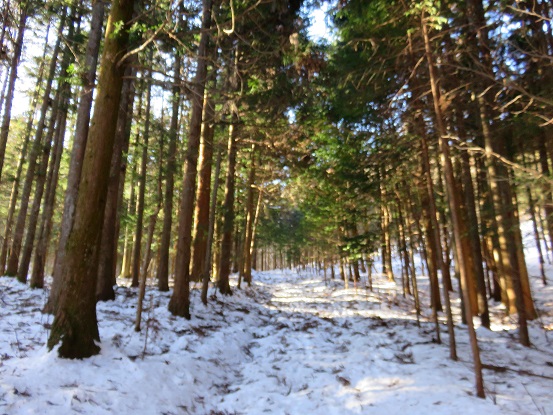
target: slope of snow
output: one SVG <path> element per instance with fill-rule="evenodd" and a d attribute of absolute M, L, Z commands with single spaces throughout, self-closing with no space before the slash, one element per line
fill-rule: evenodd
<path fill-rule="evenodd" d="M 40 314 L 48 294 L 40 290 L 32 290 L 7 277 L 0 278 L 0 414 L 263 414 L 487 414 L 553 414 L 553 355 L 546 328 L 552 327 L 553 294 L 550 287 L 542 288 L 532 256 L 530 269 L 542 318 L 531 323 L 531 336 L 534 346 L 528 349 L 517 344 L 514 318 L 503 318 L 500 305 L 493 307 L 495 332 L 478 328 L 483 362 L 491 368 L 485 370 L 486 400 L 475 397 L 468 336 L 456 309 L 456 334 L 460 362 L 449 360 L 447 328 L 441 315 L 441 344 L 436 344 L 424 277 L 419 278 L 425 307 L 419 329 L 413 311 L 413 299 L 403 297 L 395 284 L 376 278 L 374 294 L 367 290 L 364 283 L 346 290 L 341 282 L 329 280 L 311 270 L 255 273 L 253 287 L 235 291 L 232 297 L 217 296 L 211 288 L 209 305 L 204 308 L 199 299 L 199 286 L 192 289 L 192 321 L 173 317 L 167 310 L 169 295 L 149 287 L 146 297 L 142 333 L 133 332 L 137 290 L 122 286 L 118 287 L 116 301 L 97 305 L 102 342 L 100 355 L 81 361 L 62 360 L 45 348 L 52 316 Z M 548 266 L 549 277 L 553 278 L 552 267 Z"/>

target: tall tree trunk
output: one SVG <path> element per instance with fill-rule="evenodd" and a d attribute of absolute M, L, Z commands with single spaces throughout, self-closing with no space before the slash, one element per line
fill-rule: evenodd
<path fill-rule="evenodd" d="M 12 276 L 16 276 L 19 264 L 19 257 L 21 250 L 24 234 L 28 208 L 36 167 L 37 160 L 42 144 L 48 110 L 51 103 L 50 99 L 50 95 L 57 65 L 57 60 L 63 35 L 63 31 L 65 24 L 65 8 L 59 24 L 58 35 L 50 63 L 46 86 L 43 95 L 43 101 L 41 106 L 40 117 L 36 127 L 36 131 L 32 147 L 28 157 L 28 166 L 21 196 L 21 201 L 16 223 L 10 254 L 7 265 L 6 274 Z"/>
<path fill-rule="evenodd" d="M 157 218 L 160 210 L 161 210 L 161 202 L 162 198 L 161 191 L 162 184 L 161 181 L 162 167 L 160 164 L 159 169 L 159 179 L 157 195 L 157 203 L 155 211 L 149 216 L 148 224 L 147 239 L 141 269 L 137 311 L 135 322 L 135 331 L 140 331 L 143 304 L 146 288 L 146 284 L 151 256 L 151 250 Z M 161 150 L 159 154 L 162 154 Z"/>
<path fill-rule="evenodd" d="M 189 287 L 191 244 L 191 235 L 196 182 L 198 156 L 201 132 L 204 93 L 207 73 L 208 39 L 208 31 L 211 26 L 211 18 L 212 0 L 202 0 L 202 21 L 197 65 L 193 88 L 191 114 L 187 147 L 186 168 L 183 182 L 179 213 L 179 222 L 174 290 L 169 303 L 169 311 L 173 314 L 190 319 L 189 303 Z"/>
<path fill-rule="evenodd" d="M 63 146 L 66 128 L 67 117 L 70 89 L 70 85 L 65 83 L 61 94 L 62 106 L 59 111 L 56 134 L 51 163 L 48 175 L 45 201 L 43 208 L 41 224 L 34 257 L 30 285 L 33 288 L 43 288 L 44 282 L 45 266 L 52 225 L 60 167 L 63 150 Z M 25 266 L 23 260 L 19 272 L 20 274 L 26 270 L 21 268 Z"/>
<path fill-rule="evenodd" d="M 529 287 L 523 253 L 519 243 L 511 243 L 521 239 L 513 199 L 513 193 L 507 168 L 500 163 L 496 163 L 495 158 L 496 153 L 504 157 L 506 151 L 502 135 L 492 132 L 488 86 L 489 80 L 478 79 L 477 103 L 479 107 L 487 166 L 489 184 L 496 213 L 497 230 L 499 239 L 501 271 L 506 275 L 506 298 L 502 298 L 511 312 L 518 312 L 519 334 L 519 339 L 522 345 L 530 345 L 527 324 L 527 319 L 535 318 L 535 311 L 531 294 L 525 287 Z M 472 36 L 470 44 L 478 54 L 485 71 L 490 74 L 494 73 L 490 50 L 484 10 L 481 0 L 470 0 L 467 5 L 467 14 Z"/>
<path fill-rule="evenodd" d="M 75 131 L 64 200 L 64 205 L 58 245 L 54 262 L 53 281 L 48 301 L 45 307 L 45 311 L 54 312 L 61 288 L 61 268 L 63 264 L 67 239 L 72 226 L 84 156 L 88 133 L 96 74 L 104 16 L 104 2 L 97 0 L 93 0 L 91 23 L 86 51 L 84 84 L 81 91 L 81 98 L 79 102 Z"/>
<path fill-rule="evenodd" d="M 159 291 L 168 291 L 169 287 L 168 283 L 169 279 L 169 251 L 171 239 L 173 208 L 174 178 L 176 170 L 176 159 L 178 136 L 179 114 L 181 90 L 180 85 L 181 79 L 180 75 L 182 58 L 177 54 L 175 57 L 173 72 L 174 81 L 172 89 L 172 112 L 171 116 L 168 149 L 168 157 L 166 166 L 165 189 L 163 211 L 163 224 L 160 244 L 159 265 L 157 272 L 158 284 Z"/>
<path fill-rule="evenodd" d="M 107 301 L 115 299 L 114 283 L 116 279 L 117 247 L 118 236 L 116 236 L 117 221 L 121 191 L 124 184 L 123 158 L 128 150 L 131 132 L 131 122 L 133 110 L 134 94 L 134 82 L 133 75 L 134 71 L 129 65 L 126 70 L 121 93 L 121 102 L 118 115 L 114 147 L 111 163 L 107 197 L 103 223 L 99 257 L 98 276 L 96 295 L 97 301 Z"/>
<path fill-rule="evenodd" d="M 215 221 L 217 201 L 217 195 L 218 191 L 222 157 L 222 152 L 219 148 L 217 152 L 217 156 L 215 170 L 213 187 L 211 197 L 209 217 L 209 223 L 208 234 L 206 244 L 206 251 L 204 263 L 204 267 L 202 271 L 202 287 L 201 298 L 204 305 L 207 304 L 207 296 L 212 265 L 212 251 L 214 235 Z"/>
<path fill-rule="evenodd" d="M 39 217 L 40 208 L 46 180 L 50 153 L 52 146 L 52 141 L 53 137 L 56 132 L 57 122 L 59 122 L 59 106 L 60 96 L 59 89 L 54 102 L 49 123 L 49 127 L 45 142 L 41 150 L 42 153 L 40 161 L 35 170 L 35 191 L 28 222 L 25 242 L 22 248 L 21 255 L 17 271 L 17 280 L 23 283 L 27 283 L 28 271 L 29 267 L 35 240 L 36 229 Z"/>
<path fill-rule="evenodd" d="M 38 223 L 40 209 L 48 167 L 48 160 L 52 144 L 52 140 L 55 134 L 57 143 L 63 138 L 59 136 L 62 129 L 65 134 L 65 123 L 67 119 L 67 113 L 71 91 L 70 85 L 66 80 L 58 84 L 55 98 L 54 98 L 48 130 L 43 150 L 43 158 L 40 166 L 38 169 L 35 187 L 35 195 L 27 227 L 27 235 L 24 247 L 18 268 L 18 280 L 26 282 L 35 241 L 36 228 Z M 69 28 L 67 37 L 70 41 L 80 34 L 80 26 L 82 14 L 74 7 L 71 17 L 72 23 Z M 74 58 L 72 51 L 67 46 L 63 54 L 63 58 L 61 63 L 60 74 L 62 79 L 67 79 L 69 75 L 67 71 Z M 60 125 L 63 121 L 64 125 Z"/>
<path fill-rule="evenodd" d="M 128 223 L 125 228 L 124 244 L 120 277 L 123 278 L 130 278 L 131 274 L 132 250 L 132 246 L 131 227 Z M 131 172 L 130 189 L 131 189 L 130 194 L 128 201 L 126 210 L 128 215 L 136 211 L 135 183 L 136 169 L 136 163 L 133 163 Z"/>
<path fill-rule="evenodd" d="M 390 213 L 387 204 L 387 193 L 383 183 L 381 183 L 380 188 L 381 201 L 380 204 L 381 220 L 382 236 L 381 245 L 382 267 L 382 273 L 387 277 L 389 281 L 394 281 L 394 277 L 391 260 L 391 246 L 390 223 Z M 384 175 L 383 174 L 380 181 L 384 181 Z"/>
<path fill-rule="evenodd" d="M 15 86 L 17 79 L 17 74 L 23 46 L 24 35 L 28 16 L 26 3 L 20 3 L 20 13 L 18 27 L 18 34 L 15 41 L 13 54 L 10 65 L 10 73 L 6 96 L 3 107 L 4 111 L 2 121 L 0 128 L 0 180 L 1 178 L 4 162 L 6 148 L 11 120 L 11 112 L 15 90 Z"/>
<path fill-rule="evenodd" d="M 254 189 L 256 169 L 255 162 L 256 145 L 254 144 L 251 149 L 250 168 L 247 187 L 246 206 L 245 205 L 246 213 L 246 220 L 244 240 L 242 248 L 242 265 L 240 270 L 240 274 L 238 288 L 240 288 L 240 281 L 242 277 L 247 284 L 251 286 L 251 256 L 250 252 L 253 235 L 254 212 Z"/>
<path fill-rule="evenodd" d="M 486 288 L 483 265 L 483 261 L 481 245 L 479 233 L 475 199 L 475 192 L 472 179 L 469 155 L 467 151 L 462 151 L 460 161 L 462 172 L 462 179 L 464 202 L 466 209 L 467 218 L 469 223 L 467 237 L 471 254 L 474 259 L 474 273 L 477 292 L 478 309 L 480 313 L 481 323 L 486 328 L 490 329 L 490 319 L 486 292 Z"/>
<path fill-rule="evenodd" d="M 113 0 L 110 17 L 108 21 L 94 113 L 89 131 L 73 224 L 65 247 L 65 256 L 61 276 L 64 288 L 61 292 L 48 343 L 49 350 L 61 342 L 58 352 L 61 357 L 70 358 L 84 358 L 98 353 L 99 347 L 95 342 L 99 340 L 99 334 L 96 315 L 96 301 L 95 296 L 97 272 L 98 247 L 105 206 L 109 173 L 125 66 L 120 60 L 125 51 L 128 39 L 128 26 L 115 30 L 119 22 L 128 22 L 132 15 L 134 0 Z"/>
<path fill-rule="evenodd" d="M 229 127 L 228 152 L 228 160 L 223 210 L 223 220 L 222 233 L 221 252 L 218 273 L 218 288 L 221 293 L 227 295 L 232 294 L 229 282 L 229 278 L 231 270 L 231 258 L 233 238 L 234 218 L 234 204 L 235 176 L 237 149 L 236 138 L 237 132 L 237 128 L 233 122 Z"/>
<path fill-rule="evenodd" d="M 439 136 L 439 145 L 442 157 L 446 182 L 446 187 L 452 220 L 457 258 L 464 258 L 464 254 L 462 250 L 461 220 L 462 220 L 459 208 L 460 203 L 454 176 L 449 147 L 445 138 L 447 132 L 443 123 L 443 117 L 440 105 L 441 98 L 437 83 L 437 76 L 428 34 L 427 23 L 423 12 L 421 17 L 422 23 L 422 30 L 424 39 L 426 58 L 428 66 L 435 113 Z M 482 366 L 480 358 L 480 353 L 471 313 L 471 300 L 466 290 L 463 290 L 464 294 L 465 310 L 474 364 L 474 369 L 476 384 L 477 397 L 485 398 L 484 386 L 482 372 Z M 465 263 L 462 261 L 457 261 L 459 266 L 462 283 L 466 288 L 467 284 L 467 272 Z"/>
<path fill-rule="evenodd" d="M 192 267 L 191 273 L 193 280 L 200 281 L 205 264 L 209 226 L 211 181 L 213 150 L 215 105 L 214 100 L 211 98 L 214 91 L 213 85 L 206 93 L 204 98 L 203 119 L 201 134 L 200 153 L 200 164 L 198 174 L 198 186 L 196 198 L 194 232 Z M 217 72 L 216 68 L 212 68 L 207 82 L 212 83 Z"/>
<path fill-rule="evenodd" d="M 254 216 L 253 225 L 248 257 L 249 261 L 245 265 L 245 274 L 250 276 L 248 284 L 251 285 L 252 273 L 252 268 L 257 270 L 257 251 L 255 248 L 256 244 L 256 240 L 257 228 L 259 222 L 261 210 L 263 191 L 263 189 L 259 189 L 259 193 L 255 211 Z"/>
<path fill-rule="evenodd" d="M 146 114 L 142 145 L 142 152 L 139 182 L 136 226 L 133 251 L 132 272 L 132 278 L 131 287 L 139 287 L 140 264 L 143 229 L 143 220 L 144 216 L 147 169 L 148 153 L 148 148 L 150 129 L 151 105 L 151 74 L 148 73 L 146 96 Z"/>
<path fill-rule="evenodd" d="M 33 124 L 44 79 L 44 71 L 47 52 L 49 48 L 48 42 L 50 30 L 50 23 L 46 30 L 46 38 L 41 61 L 38 72 L 36 84 L 31 102 L 30 109 L 24 135 L 23 143 L 17 167 L 15 177 L 13 181 L 10 199 L 2 249 L 0 253 L 0 274 L 3 274 L 5 269 L 9 242 L 11 238 L 11 234 L 15 210 L 18 200 L 21 177 L 23 170 L 24 163 L 26 162 L 29 143 L 32 132 Z"/>

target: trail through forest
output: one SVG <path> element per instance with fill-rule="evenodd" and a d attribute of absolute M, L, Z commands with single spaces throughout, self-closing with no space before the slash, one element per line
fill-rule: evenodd
<path fill-rule="evenodd" d="M 192 290 L 192 321 L 173 317 L 167 310 L 169 295 L 150 288 L 146 297 L 147 310 L 142 332 L 133 332 L 137 290 L 123 286 L 118 287 L 116 301 L 98 304 L 102 353 L 82 361 L 60 360 L 54 352 L 48 354 L 45 345 L 52 317 L 40 313 L 48 294 L 27 287 L 10 278 L 0 278 L 2 306 L 0 324 L 3 341 L 0 346 L 0 414 L 51 414 L 72 413 L 95 414 L 426 414 L 553 414 L 553 399 L 548 392 L 553 385 L 553 359 L 545 332 L 537 323 L 530 328 L 535 347 L 528 349 L 517 344 L 508 320 L 494 322 L 496 332 L 478 329 L 484 363 L 490 368 L 485 371 L 488 398 L 484 400 L 474 397 L 473 378 L 468 347 L 459 347 L 461 362 L 449 361 L 447 344 L 436 344 L 430 315 L 422 315 L 420 329 L 414 317 L 412 300 L 401 296 L 396 284 L 376 278 L 373 294 L 365 288 L 365 280 L 345 290 L 342 282 L 308 269 L 300 272 L 287 270 L 255 274 L 253 287 L 235 291 L 232 297 L 215 297 L 213 289 L 208 307 L 201 305 L 198 288 Z M 458 345 L 469 343 L 465 328 L 457 326 Z M 551 300 L 551 292 L 548 288 L 537 295 L 540 305 Z M 448 341 L 445 323 L 441 327 L 443 340 Z M 427 300 L 423 286 L 423 302 Z"/>

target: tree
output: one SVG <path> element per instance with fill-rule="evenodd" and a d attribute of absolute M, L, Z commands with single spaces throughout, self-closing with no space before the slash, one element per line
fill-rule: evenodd
<path fill-rule="evenodd" d="M 48 343 L 50 350 L 60 342 L 59 355 L 66 358 L 84 358 L 98 353 L 99 332 L 97 324 L 95 291 L 96 287 L 98 247 L 104 212 L 110 163 L 117 121 L 117 117 L 125 66 L 120 60 L 126 49 L 128 37 L 126 25 L 132 15 L 134 0 L 115 0 L 112 5 L 107 28 L 98 84 L 98 92 L 88 138 L 75 213 L 75 219 L 65 247 L 64 263 L 61 269 L 61 278 L 64 283 L 64 288 L 60 296 Z"/>

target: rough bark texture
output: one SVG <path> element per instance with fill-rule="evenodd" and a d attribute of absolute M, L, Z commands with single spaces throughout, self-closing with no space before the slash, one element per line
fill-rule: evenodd
<path fill-rule="evenodd" d="M 220 262 L 218 269 L 218 288 L 221 293 L 227 295 L 233 294 L 230 288 L 229 279 L 231 268 L 231 258 L 233 239 L 234 217 L 234 201 L 235 175 L 237 148 L 236 141 L 236 128 L 232 123 L 229 127 L 228 152 L 228 160 L 226 180 L 225 193 L 223 205 L 223 215 L 222 236 Z"/>
<path fill-rule="evenodd" d="M 62 342 L 58 350 L 60 357 L 73 358 L 83 358 L 98 353 L 100 347 L 95 343 L 99 338 L 96 314 L 96 303 L 95 294 L 97 273 L 98 246 L 103 219 L 108 180 L 123 79 L 124 67 L 119 61 L 126 48 L 128 33 L 125 28 L 114 33 L 115 26 L 130 20 L 133 8 L 133 0 L 115 0 L 112 4 L 111 14 L 108 21 L 94 113 L 89 131 L 73 224 L 65 248 L 65 257 L 61 276 L 63 285 L 48 344 L 50 349 Z"/>
<path fill-rule="evenodd" d="M 197 167 L 201 130 L 204 95 L 207 71 L 208 41 L 208 31 L 211 25 L 211 14 L 212 4 L 211 0 L 202 0 L 202 22 L 196 74 L 193 87 L 192 105 L 186 159 L 186 165 L 182 188 L 182 193 L 179 212 L 179 221 L 174 290 L 169 303 L 169 311 L 175 315 L 190 318 L 189 305 L 189 286 L 191 247 L 191 235 L 196 182 Z"/>
<path fill-rule="evenodd" d="M 449 147 L 445 137 L 447 132 L 443 122 L 443 117 L 440 105 L 441 98 L 437 83 L 437 76 L 430 43 L 426 21 L 423 13 L 422 20 L 422 30 L 424 39 L 426 58 L 428 66 L 435 113 L 439 136 L 439 144 L 445 176 L 445 182 L 452 222 L 457 258 L 465 258 L 462 242 L 462 219 L 459 207 L 460 203 L 454 176 Z M 485 398 L 484 386 L 482 372 L 482 366 L 480 358 L 480 353 L 471 313 L 471 300 L 466 290 L 463 290 L 463 297 L 465 304 L 465 310 L 472 352 L 477 396 L 481 398 Z M 463 286 L 467 287 L 467 271 L 465 261 L 457 261 Z"/>
<path fill-rule="evenodd" d="M 200 147 L 200 164 L 198 174 L 198 187 L 195 213 L 193 254 L 191 275 L 193 280 L 200 281 L 206 257 L 209 228 L 210 196 L 211 190 L 211 179 L 213 155 L 213 149 L 214 127 L 213 123 L 214 115 L 214 102 L 210 97 L 213 91 L 211 90 L 206 93 L 204 101 L 204 120 L 202 124 L 202 137 Z M 213 68 L 210 74 L 210 78 L 217 72 Z"/>
<path fill-rule="evenodd" d="M 128 148 L 130 136 L 130 123 L 133 109 L 134 91 L 134 81 L 132 77 L 133 71 L 130 66 L 126 70 L 122 90 L 114 146 L 110 169 L 110 173 L 100 248 L 97 289 L 96 296 L 98 301 L 107 301 L 115 299 L 115 292 L 113 288 L 116 277 L 117 247 L 118 238 L 115 234 L 116 229 L 120 197 L 120 182 L 124 177 L 122 173 L 123 156 Z"/>
<path fill-rule="evenodd" d="M 88 39 L 85 60 L 86 70 L 77 113 L 77 118 L 64 200 L 64 205 L 58 245 L 54 262 L 53 281 L 48 301 L 45 307 L 45 311 L 54 312 L 61 288 L 61 269 L 65 253 L 64 248 L 73 223 L 76 202 L 89 126 L 93 95 L 99 51 L 101 41 L 102 27 L 104 16 L 104 2 L 94 0 L 92 8 L 91 26 Z"/>

